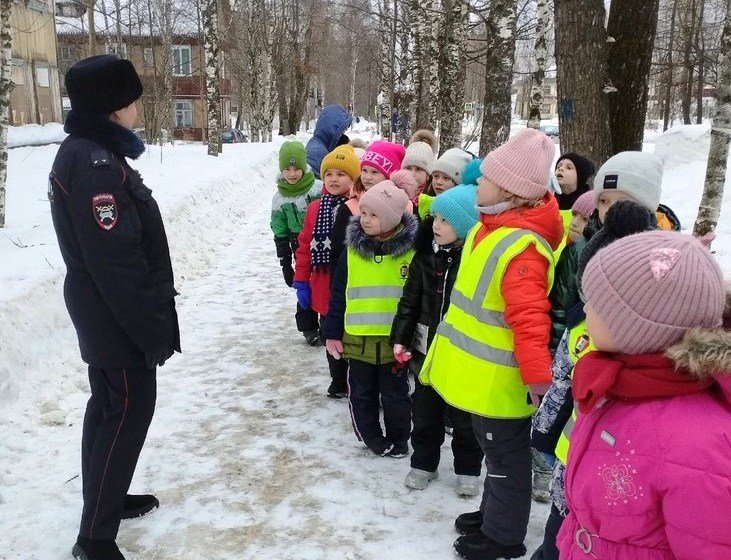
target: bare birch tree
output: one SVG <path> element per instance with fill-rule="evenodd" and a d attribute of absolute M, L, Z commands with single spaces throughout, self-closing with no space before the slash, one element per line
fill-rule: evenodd
<path fill-rule="evenodd" d="M 391 41 L 390 10 L 391 0 L 379 0 L 379 7 L 380 54 L 379 65 L 379 84 L 378 105 L 379 129 L 381 136 L 385 139 L 390 140 L 392 132 L 391 127 L 392 87 L 392 75 L 393 69 L 391 65 L 392 58 L 391 47 Z"/>
<path fill-rule="evenodd" d="M 534 48 L 533 51 L 533 68 L 531 88 L 531 96 L 529 116 L 527 127 L 538 129 L 540 127 L 541 115 L 541 108 L 543 100 L 543 84 L 548 56 L 547 39 L 552 13 L 551 0 L 537 0 L 537 7 Z"/>
<path fill-rule="evenodd" d="M 218 0 L 205 0 L 202 13 L 205 57 L 205 70 L 208 125 L 208 155 L 217 156 L 221 151 L 221 111 L 220 88 L 220 59 L 218 37 Z"/>
<path fill-rule="evenodd" d="M 731 140 L 731 0 L 727 0 L 727 12 L 722 39 L 722 45 L 718 68 L 718 77 L 716 85 L 716 92 L 717 108 L 711 131 L 711 143 L 705 179 L 704 189 L 693 231 L 694 235 L 701 238 L 714 233 L 719 218 L 726 176 L 728 153 Z"/>
<path fill-rule="evenodd" d="M 440 58 L 442 65 L 440 73 L 440 79 L 443 85 L 439 90 L 440 110 L 440 154 L 451 148 L 461 146 L 462 138 L 462 123 L 464 112 L 466 62 L 467 28 L 469 6 L 467 0 L 444 0 L 443 5 L 445 12 L 443 36 L 443 54 Z"/>
<path fill-rule="evenodd" d="M 11 77 L 11 59 L 12 55 L 10 25 L 10 15 L 12 8 L 12 0 L 0 0 L 0 41 L 2 45 L 0 73 L 0 228 L 5 227 L 6 211 L 6 189 L 8 154 L 7 143 L 10 103 L 10 95 L 12 86 Z"/>

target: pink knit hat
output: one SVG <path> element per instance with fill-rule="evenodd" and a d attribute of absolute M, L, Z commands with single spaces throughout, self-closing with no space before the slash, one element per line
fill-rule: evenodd
<path fill-rule="evenodd" d="M 367 149 L 361 160 L 361 169 L 366 165 L 373 167 L 382 173 L 388 179 L 393 172 L 399 170 L 405 155 L 406 149 L 403 145 L 380 140 L 372 143 Z"/>
<path fill-rule="evenodd" d="M 588 220 L 591 214 L 595 210 L 594 195 L 593 191 L 589 190 L 577 198 L 572 207 L 572 210 L 575 211 L 586 219 Z"/>
<path fill-rule="evenodd" d="M 366 208 L 373 212 L 380 220 L 382 232 L 387 232 L 395 229 L 401 221 L 406 210 L 409 202 L 408 196 L 404 190 L 398 188 L 392 181 L 386 180 L 375 185 L 360 197 L 359 204 L 360 209 Z"/>
<path fill-rule="evenodd" d="M 526 128 L 503 144 L 486 155 L 480 168 L 484 177 L 498 185 L 502 189 L 525 199 L 542 199 L 550 189 L 550 174 L 555 151 L 554 143 L 549 137 L 536 129 Z"/>
<path fill-rule="evenodd" d="M 582 287 L 586 302 L 604 322 L 619 352 L 629 354 L 637 354 L 661 352 L 680 340 L 690 328 L 715 328 L 721 325 L 725 302 L 725 290 L 722 271 L 708 250 L 694 237 L 677 232 L 655 230 L 625 237 L 600 250 L 589 262 L 583 275 Z"/>
<path fill-rule="evenodd" d="M 400 170 L 393 172 L 390 179 L 397 187 L 405 191 L 409 199 L 412 200 L 418 195 L 419 189 L 419 185 L 413 174 L 409 170 L 400 169 Z"/>

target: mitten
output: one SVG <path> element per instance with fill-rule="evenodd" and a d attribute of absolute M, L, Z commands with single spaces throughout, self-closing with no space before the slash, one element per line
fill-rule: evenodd
<path fill-rule="evenodd" d="M 336 359 L 340 359 L 342 356 L 344 350 L 343 346 L 342 341 L 333 339 L 326 339 L 326 349 L 328 353 Z"/>
<path fill-rule="evenodd" d="M 309 282 L 293 282 L 292 287 L 296 289 L 297 299 L 300 306 L 304 309 L 309 309 L 311 306 L 311 290 Z"/>

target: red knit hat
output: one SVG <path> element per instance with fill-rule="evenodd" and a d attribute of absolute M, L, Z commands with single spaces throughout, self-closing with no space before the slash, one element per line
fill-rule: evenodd
<path fill-rule="evenodd" d="M 480 168 L 483 176 L 503 189 L 517 196 L 527 199 L 542 199 L 550 189 L 550 173 L 555 151 L 555 146 L 552 140 L 545 134 L 535 129 L 528 128 L 521 131 L 505 143 L 486 155 Z"/>
<path fill-rule="evenodd" d="M 393 172 L 399 170 L 405 155 L 406 149 L 403 145 L 380 140 L 374 142 L 370 145 L 361 159 L 361 169 L 366 165 L 370 166 L 378 170 L 388 179 Z"/>
<path fill-rule="evenodd" d="M 725 287 L 721 270 L 708 250 L 692 236 L 676 232 L 654 230 L 629 236 L 612 243 L 600 251 L 589 261 L 581 282 L 586 302 L 604 322 L 619 353 L 638 354 L 662 352 L 680 340 L 690 328 L 713 328 L 721 326 L 725 303 Z"/>

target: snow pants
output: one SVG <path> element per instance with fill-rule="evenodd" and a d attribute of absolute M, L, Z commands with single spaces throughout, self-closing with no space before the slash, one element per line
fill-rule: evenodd
<path fill-rule="evenodd" d="M 480 476 L 483 453 L 474 434 L 471 414 L 448 405 L 440 395 L 429 385 L 422 384 L 417 377 L 415 381 L 415 390 L 413 394 L 413 427 L 411 438 L 413 453 L 411 457 L 411 467 L 431 472 L 436 471 L 440 461 L 440 449 L 445 439 L 445 429 L 444 420 L 447 409 L 453 428 L 451 448 L 453 452 L 455 473 L 459 475 Z"/>
<path fill-rule="evenodd" d="M 485 455 L 486 473 L 484 488 L 480 510 L 483 516 L 482 532 L 491 539 L 503 545 L 515 545 L 523 543 L 527 533 L 532 498 L 531 441 L 531 418 L 519 419 L 498 419 L 472 415 L 473 429 L 478 442 Z"/>
<path fill-rule="evenodd" d="M 297 302 L 295 317 L 297 328 L 299 332 L 317 331 L 319 329 L 318 314 L 310 308 L 306 309 L 302 308 Z"/>
<path fill-rule="evenodd" d="M 409 386 L 407 373 L 405 369 L 394 370 L 393 363 L 375 365 L 350 358 L 347 378 L 349 391 L 348 396 L 352 421 L 357 437 L 370 447 L 372 443 L 382 440 L 384 436 L 380 422 L 380 403 L 383 407 L 385 430 L 385 438 L 390 442 L 396 444 L 404 444 L 408 442 L 411 425 L 411 401 L 409 395 Z"/>
<path fill-rule="evenodd" d="M 156 399 L 156 370 L 88 367 L 91 392 L 84 419 L 82 442 L 82 466 L 83 508 L 79 536 L 92 539 L 116 539 L 124 500 L 127 493 L 153 416 Z"/>

